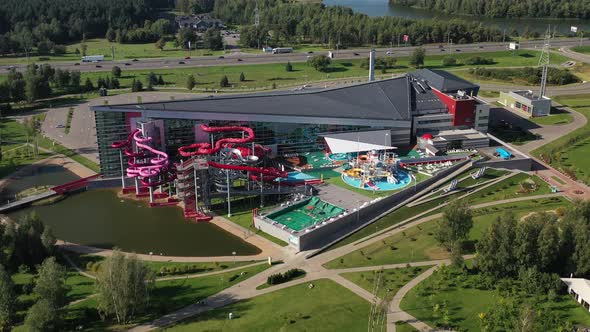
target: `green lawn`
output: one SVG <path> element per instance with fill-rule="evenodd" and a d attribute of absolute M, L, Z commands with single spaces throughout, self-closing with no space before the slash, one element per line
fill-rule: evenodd
<path fill-rule="evenodd" d="M 479 204 L 493 201 L 532 196 L 547 194 L 551 193 L 551 190 L 548 184 L 538 177 L 529 175 L 525 173 L 520 173 L 499 182 L 467 197 L 472 204 Z M 533 181 L 537 188 L 526 192 L 519 192 L 521 189 L 521 184 L 527 181 Z"/>
<path fill-rule="evenodd" d="M 182 275 L 206 273 L 219 271 L 251 264 L 256 261 L 238 261 L 234 263 L 230 261 L 216 262 L 168 262 L 144 260 L 143 262 L 153 271 L 157 274 L 157 277 L 165 277 Z M 89 263 L 98 264 L 104 260 L 104 257 L 95 255 L 85 254 L 80 255 L 75 253 L 69 253 L 68 251 L 67 255 L 79 267 L 89 273 L 94 274 L 94 272 L 88 269 L 90 267 Z M 166 268 L 166 272 L 162 273 L 162 268 Z"/>
<path fill-rule="evenodd" d="M 439 246 L 434 236 L 436 229 L 436 219 L 417 226 L 412 227 L 373 244 L 363 247 L 325 264 L 326 267 L 332 269 L 379 265 L 444 259 L 449 257 L 448 251 Z M 474 211 L 474 225 L 469 234 L 469 240 L 465 245 L 464 250 L 466 254 L 474 252 L 476 242 L 480 239 L 483 233 L 492 223 L 496 218 L 506 211 L 510 211 L 521 217 L 532 212 L 550 211 L 570 203 L 559 197 L 540 200 L 534 200 L 500 205 Z"/>
<path fill-rule="evenodd" d="M 256 266 L 211 276 L 157 282 L 150 298 L 150 309 L 145 313 L 136 318 L 133 323 L 145 323 L 157 318 L 165 314 L 195 303 L 222 290 L 245 280 L 270 267 L 266 264 Z M 112 322 L 106 321 L 101 321 L 96 309 L 96 300 L 91 298 L 70 307 L 67 315 L 66 322 L 69 327 L 73 327 L 81 325 L 88 331 L 103 331 L 112 327 Z"/>
<path fill-rule="evenodd" d="M 571 48 L 572 50 L 572 51 L 580 53 L 589 54 L 590 54 L 590 46 L 576 46 Z"/>
<path fill-rule="evenodd" d="M 557 114 L 552 114 L 548 116 L 540 117 L 536 117 L 529 119 L 533 122 L 540 125 L 563 125 L 571 123 L 573 119 L 572 115 L 568 113 L 559 113 Z"/>
<path fill-rule="evenodd" d="M 470 275 L 463 272 L 457 271 L 445 276 L 434 274 L 409 292 L 403 299 L 401 303 L 401 308 L 408 313 L 434 327 L 443 325 L 444 312 L 448 313 L 450 323 L 454 330 L 469 331 L 481 331 L 479 314 L 488 312 L 496 305 L 502 301 L 506 301 L 497 291 L 483 288 L 480 283 L 478 275 Z M 511 297 L 518 303 L 526 301 L 531 303 L 536 307 L 543 307 L 556 314 L 563 320 L 568 320 L 579 324 L 590 325 L 590 314 L 579 305 L 568 295 L 560 295 L 552 299 L 545 295 L 536 297 L 519 294 Z M 435 314 L 433 308 L 436 304 L 441 309 Z M 514 288 L 519 289 L 518 281 L 514 281 Z"/>
<path fill-rule="evenodd" d="M 396 331 L 399 332 L 419 332 L 419 330 L 418 330 L 413 327 L 408 323 L 404 322 L 396 322 Z"/>
<path fill-rule="evenodd" d="M 431 266 L 421 266 L 419 267 L 412 267 L 393 269 L 389 269 L 383 270 L 381 285 L 377 294 L 379 298 L 384 299 L 388 302 L 392 300 L 394 295 L 407 283 L 429 268 Z M 342 274 L 343 277 L 365 289 L 369 292 L 373 293 L 378 271 L 379 270 L 371 271 L 347 273 Z"/>
<path fill-rule="evenodd" d="M 370 304 L 350 291 L 330 280 L 315 280 L 313 289 L 308 288 L 308 284 L 301 284 L 243 301 L 221 308 L 206 312 L 190 320 L 181 323 L 166 330 L 171 332 L 188 331 L 330 331 L 360 331 L 366 329 Z M 233 320 L 229 320 L 228 315 L 231 311 L 235 315 Z"/>
<path fill-rule="evenodd" d="M 184 88 L 187 76 L 193 74 L 197 83 L 196 89 L 219 89 L 219 82 L 225 74 L 236 91 L 246 90 L 254 88 L 271 88 L 274 83 L 277 87 L 301 84 L 306 82 L 330 79 L 357 78 L 366 76 L 366 69 L 359 67 L 360 59 L 352 59 L 350 60 L 333 60 L 329 73 L 322 73 L 300 62 L 293 63 L 293 71 L 288 73 L 285 69 L 285 63 L 261 64 L 244 64 L 237 66 L 233 65 L 201 67 L 191 68 L 189 64 L 184 68 L 145 70 L 132 70 L 132 66 L 123 68 L 123 73 L 120 82 L 122 87 L 130 87 L 133 78 L 145 82 L 148 73 L 152 71 L 162 76 L 167 85 Z M 485 67 L 526 66 L 532 66 L 537 64 L 538 52 L 534 51 L 527 51 L 528 56 L 520 56 L 514 57 L 508 52 L 494 52 L 486 53 L 486 56 L 493 57 L 496 63 Z M 395 69 L 387 70 L 387 73 L 402 73 L 414 70 L 409 64 L 409 57 L 399 57 Z M 450 69 L 441 65 L 444 55 L 431 55 L 426 58 L 425 67 L 435 69 Z M 105 77 L 111 73 L 99 72 L 82 73 L 82 80 L 88 77 L 95 82 L 100 77 Z M 473 54 L 461 54 L 455 56 L 459 60 L 464 60 L 475 55 Z M 567 59 L 561 56 L 557 56 L 551 60 L 560 63 Z M 247 79 L 242 82 L 238 81 L 242 71 Z M 109 63 L 104 63 L 103 67 L 109 67 Z M 352 79 L 357 82 L 360 79 Z"/>
<path fill-rule="evenodd" d="M 590 183 L 590 158 L 587 157 L 590 152 L 590 124 L 588 124 L 572 132 L 566 133 L 558 139 L 537 149 L 532 152 L 533 155 L 549 163 L 555 168 L 569 171 L 577 177 L 581 182 Z M 569 107 L 584 115 L 586 118 L 590 119 L 590 94 L 566 96 L 559 96 L 555 98 L 556 102 Z"/>

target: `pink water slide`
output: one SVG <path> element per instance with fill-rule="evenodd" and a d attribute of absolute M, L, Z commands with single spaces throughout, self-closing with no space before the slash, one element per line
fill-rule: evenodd
<path fill-rule="evenodd" d="M 151 179 L 164 173 L 168 168 L 170 163 L 168 155 L 164 152 L 155 149 L 146 144 L 153 139 L 150 137 L 143 137 L 140 129 L 137 129 L 128 136 L 127 140 L 112 143 L 111 147 L 119 149 L 125 148 L 125 154 L 131 158 L 127 161 L 129 166 L 126 171 L 128 177 L 140 177 L 142 185 L 151 186 L 157 186 L 171 181 L 174 177 L 171 175 L 153 182 Z M 156 156 L 141 163 L 137 163 L 137 158 L 144 158 L 146 155 L 146 151 Z M 132 141 L 133 139 L 138 150 L 138 152 L 133 152 L 132 148 L 133 146 Z"/>

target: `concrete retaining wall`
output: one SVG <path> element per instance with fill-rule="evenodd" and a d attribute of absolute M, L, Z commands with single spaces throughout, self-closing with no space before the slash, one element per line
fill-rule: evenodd
<path fill-rule="evenodd" d="M 531 158 L 526 158 L 524 159 L 502 160 L 485 160 L 474 162 L 474 167 L 488 167 L 495 168 L 516 170 L 527 171 L 531 171 L 532 169 L 533 162 Z"/>

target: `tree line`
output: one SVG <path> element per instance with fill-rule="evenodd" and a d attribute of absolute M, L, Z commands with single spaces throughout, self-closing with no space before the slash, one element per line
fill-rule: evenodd
<path fill-rule="evenodd" d="M 343 47 L 373 44 L 379 45 L 404 44 L 403 35 L 409 35 L 408 44 L 415 45 L 446 42 L 449 37 L 456 43 L 465 43 L 503 40 L 502 32 L 496 27 L 492 27 L 482 23 L 470 22 L 455 19 L 445 20 L 414 20 L 396 17 L 370 17 L 364 14 L 354 13 L 352 9 L 338 6 L 329 7 L 319 4 L 286 3 L 281 0 L 271 0 L 257 1 L 260 12 L 260 26 L 254 27 L 254 12 L 257 4 L 256 0 L 216 0 L 213 15 L 229 23 L 241 25 L 240 41 L 243 46 L 254 47 L 261 45 L 279 46 L 283 44 L 312 43 L 328 44 L 334 46 L 338 44 Z"/>
<path fill-rule="evenodd" d="M 50 42 L 57 45 L 93 37 L 104 37 L 108 29 L 125 31 L 137 29 L 141 27 L 145 28 L 145 21 L 157 19 L 158 8 L 173 7 L 173 0 L 105 0 L 101 1 L 85 0 L 29 0 L 25 1 L 15 0 L 2 0 L 0 4 L 0 54 L 23 53 L 43 42 Z"/>
<path fill-rule="evenodd" d="M 576 18 L 585 19 L 590 18 L 590 2 L 586 0 L 531 0 L 525 1 L 503 0 L 486 1 L 476 0 L 389 0 L 390 4 L 416 7 L 451 14 L 461 14 L 500 18 L 533 17 Z"/>

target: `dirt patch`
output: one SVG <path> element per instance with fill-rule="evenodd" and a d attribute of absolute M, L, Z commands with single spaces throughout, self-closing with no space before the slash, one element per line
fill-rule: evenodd
<path fill-rule="evenodd" d="M 447 259 L 450 256 L 448 251 L 446 249 L 439 247 L 435 247 L 427 249 L 424 252 L 426 256 L 433 260 Z"/>
<path fill-rule="evenodd" d="M 536 212 L 531 212 L 525 215 L 520 218 L 520 221 L 523 221 L 529 217 L 533 216 L 540 213 L 556 214 L 556 210 L 546 210 L 548 211 Z"/>

